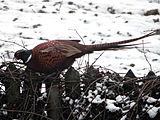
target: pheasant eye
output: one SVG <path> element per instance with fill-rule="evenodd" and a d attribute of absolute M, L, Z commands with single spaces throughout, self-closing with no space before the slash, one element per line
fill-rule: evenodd
<path fill-rule="evenodd" d="M 20 59 L 21 57 L 20 53 L 15 53 L 14 57 L 17 59 Z"/>
<path fill-rule="evenodd" d="M 25 51 L 23 50 L 18 50 L 14 55 L 15 58 L 17 59 L 21 59 L 22 57 L 22 53 Z"/>

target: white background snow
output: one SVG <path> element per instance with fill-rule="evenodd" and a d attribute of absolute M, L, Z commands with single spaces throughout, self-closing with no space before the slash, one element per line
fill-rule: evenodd
<path fill-rule="evenodd" d="M 160 13 L 160 0 L 47 0 L 50 2 L 44 2 L 45 0 L 0 0 L 0 54 L 1 58 L 0 61 L 3 62 L 4 58 L 8 61 L 12 61 L 13 56 L 14 52 L 23 48 L 16 44 L 2 41 L 4 40 L 8 41 L 15 42 L 30 49 L 38 44 L 47 41 L 45 40 L 64 39 L 83 39 L 80 43 L 91 44 L 110 42 L 123 40 L 129 39 L 141 36 L 147 33 L 151 30 L 160 29 L 160 22 L 154 22 L 154 20 L 160 20 L 160 15 L 143 16 L 145 12 L 152 9 L 158 9 Z M 143 53 L 136 49 L 128 49 L 130 50 L 107 51 L 96 61 L 95 65 L 99 65 L 115 71 L 119 73 L 126 73 L 130 68 L 138 76 L 142 76 L 146 74 L 150 71 L 150 67 L 145 58 Z M 160 75 L 160 35 L 159 35 L 143 39 L 144 41 L 149 43 L 144 45 L 145 54 L 152 67 L 152 70 L 158 75 Z M 124 96 L 117 96 L 116 101 L 106 100 L 107 105 L 106 108 L 113 112 L 120 109 L 113 104 L 116 102 L 120 102 L 128 98 Z M 151 106 L 152 107 L 145 107 L 148 111 L 150 118 L 154 118 L 160 108 Z M 93 54 L 89 55 L 89 63 L 92 64 L 95 60 L 103 52 L 96 52 Z M 149 97 L 146 101 L 150 103 L 160 100 Z M 92 101 L 96 103 L 102 102 L 98 95 L 97 98 Z M 83 67 L 88 59 L 86 54 L 85 61 L 84 59 L 82 65 Z M 78 62 L 75 62 L 74 67 L 79 67 Z M 138 43 L 142 43 L 141 39 Z M 125 119 L 126 115 L 122 118 Z M 93 96 L 90 94 L 91 98 Z M 70 105 L 72 102 L 70 100 Z M 81 61 L 80 59 L 77 61 Z"/>
<path fill-rule="evenodd" d="M 30 49 L 38 44 L 47 41 L 45 40 L 64 39 L 84 39 L 80 42 L 86 44 L 111 42 L 134 38 L 141 36 L 147 33 L 151 30 L 160 28 L 160 22 L 154 22 L 154 20 L 160 19 L 159 15 L 144 16 L 145 12 L 152 9 L 158 9 L 160 13 L 160 1 L 156 0 L 62 0 L 49 0 L 49 2 L 43 2 L 46 0 L 1 0 L 0 5 L 0 40 L 14 41 L 19 44 L 26 45 L 26 48 Z M 96 61 L 95 65 L 99 65 L 115 71 L 119 73 L 126 73 L 130 68 L 138 76 L 142 76 L 148 73 L 150 69 L 150 67 L 145 58 L 143 53 L 136 49 L 128 49 L 130 50 L 111 51 L 107 51 Z M 153 71 L 158 74 L 160 74 L 160 48 L 159 50 L 160 42 L 160 36 L 152 36 L 143 40 L 150 43 L 144 45 L 147 58 L 152 66 Z M 0 61 L 4 61 L 3 56 L 5 56 L 6 60 L 12 61 L 13 55 L 14 52 L 23 48 L 15 44 L 2 41 L 0 41 L 0 52 L 2 57 Z M 90 65 L 103 52 L 96 52 L 93 54 L 89 55 L 89 61 Z M 88 61 L 87 54 L 83 62 L 82 66 L 85 65 L 85 61 Z M 77 62 L 75 62 L 74 66 L 78 66 Z M 141 39 L 138 43 L 142 43 Z M 8 56 L 8 52 L 12 52 Z M 111 14 L 112 11 L 116 14 Z"/>

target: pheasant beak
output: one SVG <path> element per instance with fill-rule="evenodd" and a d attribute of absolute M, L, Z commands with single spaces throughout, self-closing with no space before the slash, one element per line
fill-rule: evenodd
<path fill-rule="evenodd" d="M 19 53 L 16 52 L 14 55 L 13 59 L 11 59 L 15 62 L 21 58 Z"/>
<path fill-rule="evenodd" d="M 16 61 L 17 60 L 16 57 L 13 57 L 12 61 Z"/>
<path fill-rule="evenodd" d="M 13 62 L 17 62 L 18 59 L 14 56 L 12 60 Z"/>
<path fill-rule="evenodd" d="M 22 61 L 18 58 L 16 57 L 18 56 L 14 56 L 12 59 L 12 60 L 14 63 L 23 64 L 23 62 L 20 62 Z M 19 62 L 19 60 L 20 60 L 20 61 Z"/>

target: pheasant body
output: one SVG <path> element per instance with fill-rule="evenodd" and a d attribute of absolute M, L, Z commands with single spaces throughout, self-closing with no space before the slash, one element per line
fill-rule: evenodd
<path fill-rule="evenodd" d="M 47 42 L 40 44 L 34 48 L 32 50 L 32 56 L 31 60 L 27 63 L 26 62 L 27 67 L 34 70 L 34 71 L 46 73 L 51 73 L 55 71 L 61 71 L 66 68 L 72 65 L 76 58 L 80 57 L 85 54 L 82 49 L 81 51 L 80 49 L 83 48 L 84 48 L 84 46 L 79 44 L 78 46 L 78 42 L 72 41 L 59 40 L 55 40 L 53 41 Z M 78 48 L 79 47 L 79 50 Z"/>
<path fill-rule="evenodd" d="M 28 68 L 33 70 L 37 72 L 45 73 L 49 74 L 53 72 L 60 71 L 61 71 L 67 68 L 73 64 L 76 58 L 78 58 L 86 54 L 92 53 L 93 51 L 110 50 L 117 50 L 122 49 L 131 48 L 135 45 L 138 45 L 136 44 L 125 44 L 128 43 L 133 42 L 138 40 L 155 34 L 156 33 L 152 32 L 148 34 L 138 38 L 116 42 L 100 44 L 92 45 L 85 45 L 78 43 L 81 41 L 77 40 L 54 40 L 47 42 L 42 43 L 38 45 L 31 50 L 18 50 L 14 55 L 16 59 L 21 59 L 23 62 Z"/>

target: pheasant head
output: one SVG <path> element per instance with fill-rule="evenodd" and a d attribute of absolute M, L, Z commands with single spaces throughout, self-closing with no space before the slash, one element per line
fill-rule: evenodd
<path fill-rule="evenodd" d="M 15 52 L 14 57 L 18 60 L 22 60 L 24 64 L 28 63 L 30 61 L 32 57 L 32 50 L 27 50 L 21 49 L 23 50 L 17 50 L 19 51 Z"/>

